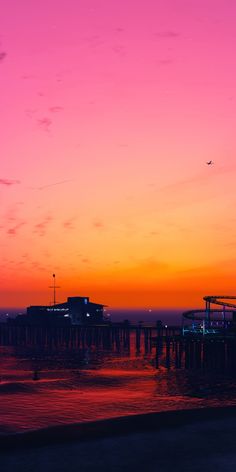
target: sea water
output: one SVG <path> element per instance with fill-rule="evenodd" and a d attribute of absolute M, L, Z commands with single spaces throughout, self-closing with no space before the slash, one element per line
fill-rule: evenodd
<path fill-rule="evenodd" d="M 168 369 L 165 365 L 164 353 L 160 352 L 159 369 L 155 368 L 155 348 L 146 355 L 143 351 L 136 353 L 135 336 L 131 335 L 130 350 L 98 350 L 93 346 L 83 350 L 79 349 L 31 347 L 0 347 L 0 434 L 13 433 L 56 425 L 85 422 L 101 419 L 159 411 L 229 405 L 236 404 L 236 379 L 235 372 L 194 370 L 182 368 L 177 370 L 173 358 Z"/>

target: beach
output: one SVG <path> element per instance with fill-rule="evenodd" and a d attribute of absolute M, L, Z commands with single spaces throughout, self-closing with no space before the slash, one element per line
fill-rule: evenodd
<path fill-rule="evenodd" d="M 74 425 L 50 428 L 39 431 L 1 437 L 1 472 L 26 472 L 83 471 L 138 471 L 157 472 L 178 471 L 203 471 L 230 472 L 235 470 L 236 464 L 235 435 L 236 431 L 236 407 L 227 408 L 211 408 L 196 410 L 190 410 L 139 415 Z"/>

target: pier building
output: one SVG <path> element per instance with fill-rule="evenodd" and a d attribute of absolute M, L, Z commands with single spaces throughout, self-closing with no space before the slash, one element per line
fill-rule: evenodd
<path fill-rule="evenodd" d="M 31 306 L 27 307 L 27 314 L 19 315 L 14 319 L 14 324 L 44 325 L 83 325 L 100 324 L 104 323 L 104 305 L 96 303 L 90 301 L 89 297 L 75 296 L 77 297 L 69 297 L 66 302 L 46 306 L 42 305 Z"/>

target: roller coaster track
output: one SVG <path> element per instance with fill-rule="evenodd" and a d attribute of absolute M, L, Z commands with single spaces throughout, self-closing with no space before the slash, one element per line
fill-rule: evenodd
<path fill-rule="evenodd" d="M 202 321 L 207 314 L 214 313 L 221 313 L 221 317 L 217 318 L 214 317 L 214 321 L 222 321 L 222 309 L 217 309 L 213 308 L 213 310 L 210 305 L 212 304 L 217 305 L 219 305 L 223 307 L 223 313 L 232 313 L 234 308 L 236 311 L 236 303 L 231 303 L 226 300 L 236 300 L 236 296 L 231 296 L 213 295 L 211 296 L 207 296 L 203 297 L 203 299 L 206 303 L 206 308 L 204 309 L 200 309 L 190 310 L 183 313 L 183 317 L 189 320 L 198 321 Z"/>
<path fill-rule="evenodd" d="M 235 299 L 236 301 L 236 296 L 223 296 L 217 295 L 219 296 L 207 296 L 203 297 L 203 300 L 207 301 L 205 302 L 212 303 L 218 305 L 224 306 L 231 307 L 236 309 L 236 304 L 234 304 L 227 302 L 223 302 L 222 300 L 231 300 Z M 219 300 L 220 298 L 221 300 Z"/>

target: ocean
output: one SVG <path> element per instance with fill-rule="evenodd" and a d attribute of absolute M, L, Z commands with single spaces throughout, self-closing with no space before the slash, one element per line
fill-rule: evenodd
<path fill-rule="evenodd" d="M 177 369 L 174 359 L 174 351 L 170 352 L 171 361 L 167 368 L 165 357 L 165 348 L 160 348 L 158 370 L 155 364 L 155 349 L 145 354 L 143 342 L 141 346 L 141 352 L 137 353 L 134 333 L 131 337 L 130 349 L 98 349 L 93 346 L 83 349 L 75 349 L 63 347 L 58 348 L 45 346 L 22 347 L 4 346 L 0 347 L 0 435 L 8 434 L 38 429 L 58 425 L 66 425 L 141 413 L 198 408 L 210 406 L 236 405 L 236 375 L 234 365 L 227 369 L 225 365 L 218 369 L 190 369 L 183 366 Z"/>

